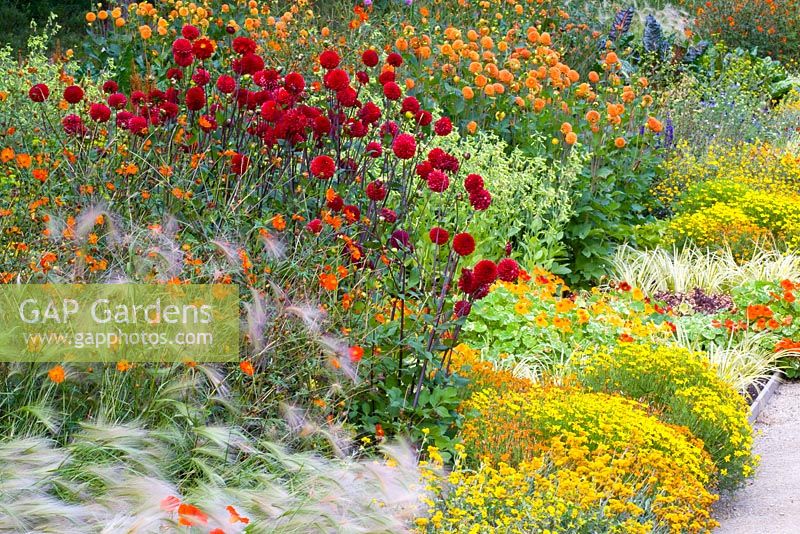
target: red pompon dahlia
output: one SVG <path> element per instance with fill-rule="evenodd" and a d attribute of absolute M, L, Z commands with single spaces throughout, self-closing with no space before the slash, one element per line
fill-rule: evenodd
<path fill-rule="evenodd" d="M 473 275 L 476 287 L 491 284 L 498 278 L 498 269 L 496 264 L 491 260 L 485 259 L 478 262 L 473 269 Z"/>
<path fill-rule="evenodd" d="M 84 97 L 84 93 L 83 89 L 76 85 L 72 85 L 65 88 L 63 95 L 64 100 L 71 104 L 76 104 L 80 102 Z"/>
<path fill-rule="evenodd" d="M 394 67 L 398 67 L 402 65 L 403 59 L 401 55 L 393 52 L 388 55 L 386 62 L 390 65 Z"/>
<path fill-rule="evenodd" d="M 299 94 L 303 92 L 305 88 L 305 80 L 302 75 L 296 72 L 289 72 L 284 79 L 284 88 L 289 92 L 293 94 Z"/>
<path fill-rule="evenodd" d="M 200 32 L 198 28 L 190 24 L 186 24 L 181 28 L 181 33 L 183 37 L 189 40 L 195 40 L 200 36 Z"/>
<path fill-rule="evenodd" d="M 434 131 L 436 135 L 441 136 L 445 136 L 449 135 L 452 131 L 453 127 L 452 123 L 448 117 L 442 117 L 435 122 L 434 127 Z"/>
<path fill-rule="evenodd" d="M 401 88 L 394 82 L 387 82 L 383 87 L 383 92 L 385 97 L 390 100 L 394 101 L 399 99 L 402 95 Z"/>
<path fill-rule="evenodd" d="M 232 156 L 231 163 L 231 171 L 238 175 L 243 175 L 247 170 L 249 166 L 250 161 L 248 157 L 244 155 L 237 153 Z"/>
<path fill-rule="evenodd" d="M 454 314 L 458 317 L 465 317 L 469 315 L 471 311 L 471 303 L 466 300 L 462 300 L 455 303 L 454 308 Z"/>
<path fill-rule="evenodd" d="M 375 67 L 379 61 L 379 57 L 376 51 L 371 49 L 369 49 L 364 51 L 361 58 L 364 65 L 368 67 Z"/>
<path fill-rule="evenodd" d="M 336 170 L 336 165 L 333 159 L 326 155 L 321 155 L 316 157 L 311 161 L 310 170 L 313 176 L 320 179 L 327 179 L 332 178 Z"/>
<path fill-rule="evenodd" d="M 172 47 L 172 52 L 175 63 L 182 67 L 187 67 L 193 62 L 194 58 L 192 43 L 188 39 L 179 38 L 174 41 Z"/>
<path fill-rule="evenodd" d="M 422 108 L 419 102 L 416 98 L 412 96 L 408 96 L 402 100 L 401 107 L 401 113 L 409 112 L 415 115 Z"/>
<path fill-rule="evenodd" d="M 476 288 L 474 282 L 473 272 L 472 269 L 463 268 L 460 276 L 457 283 L 459 289 L 463 292 L 467 294 L 471 294 Z"/>
<path fill-rule="evenodd" d="M 90 106 L 89 114 L 92 120 L 96 122 L 106 122 L 110 119 L 111 111 L 109 107 L 104 104 L 100 103 L 95 103 Z"/>
<path fill-rule="evenodd" d="M 62 119 L 62 126 L 65 132 L 69 135 L 83 135 L 86 131 L 86 129 L 81 118 L 78 115 L 70 114 Z"/>
<path fill-rule="evenodd" d="M 206 104 L 206 97 L 205 92 L 202 87 L 195 86 L 190 88 L 187 90 L 185 100 L 187 108 L 192 111 L 198 111 L 204 108 Z"/>
<path fill-rule="evenodd" d="M 410 236 L 405 230 L 399 229 L 393 232 L 390 237 L 389 241 L 389 245 L 391 248 L 402 249 L 406 249 L 413 250 L 413 247 L 411 243 Z"/>
<path fill-rule="evenodd" d="M 314 234 L 319 234 L 322 229 L 322 221 L 318 218 L 310 221 L 306 226 L 306 230 Z"/>
<path fill-rule="evenodd" d="M 487 209 L 491 204 L 491 194 L 487 190 L 484 189 L 470 193 L 469 197 L 469 201 L 472 206 L 475 210 L 482 211 Z"/>
<path fill-rule="evenodd" d="M 390 224 L 396 222 L 398 218 L 397 213 L 393 210 L 389 208 L 382 208 L 379 213 L 380 218 L 384 221 Z"/>
<path fill-rule="evenodd" d="M 383 149 L 380 143 L 376 141 L 373 141 L 368 143 L 365 149 L 367 155 L 373 158 L 377 158 L 381 156 L 383 152 Z"/>
<path fill-rule="evenodd" d="M 385 85 L 386 83 L 393 82 L 397 79 L 394 71 L 385 70 L 379 75 L 378 80 L 381 85 Z"/>
<path fill-rule="evenodd" d="M 449 232 L 443 228 L 437 227 L 432 227 L 429 232 L 429 237 L 430 241 L 438 246 L 446 244 L 449 240 Z"/>
<path fill-rule="evenodd" d="M 198 68 L 192 76 L 192 80 L 199 86 L 204 86 L 208 84 L 210 80 L 211 76 L 209 72 L 206 69 Z"/>
<path fill-rule="evenodd" d="M 514 260 L 510 258 L 504 258 L 497 264 L 497 275 L 500 280 L 507 282 L 515 282 L 518 278 L 520 274 L 520 269 L 518 263 Z"/>
<path fill-rule="evenodd" d="M 322 67 L 328 70 L 335 69 L 340 63 L 340 56 L 334 51 L 329 49 L 322 52 L 319 57 L 319 62 Z"/>
<path fill-rule="evenodd" d="M 399 159 L 406 160 L 413 158 L 416 153 L 416 141 L 413 135 L 404 133 L 398 135 L 394 140 L 392 146 L 393 152 Z"/>
<path fill-rule="evenodd" d="M 463 232 L 465 233 L 460 233 L 454 236 L 453 241 L 453 250 L 460 256 L 467 256 L 473 253 L 475 249 L 475 240 L 469 233 Z"/>
<path fill-rule="evenodd" d="M 217 79 L 216 86 L 219 91 L 224 94 L 229 94 L 233 93 L 236 88 L 236 82 L 234 78 L 228 75 L 222 75 Z"/>
<path fill-rule="evenodd" d="M 465 180 L 464 183 L 465 190 L 470 193 L 476 192 L 484 189 L 484 180 L 480 175 L 476 174 L 469 174 Z"/>
<path fill-rule="evenodd" d="M 123 109 L 127 104 L 127 99 L 125 95 L 121 93 L 113 93 L 108 96 L 107 102 L 110 106 L 116 109 Z"/>
<path fill-rule="evenodd" d="M 427 180 L 428 188 L 432 191 L 437 193 L 441 193 L 448 189 L 450 183 L 448 178 L 444 172 L 437 170 L 432 170 L 428 175 Z"/>
<path fill-rule="evenodd" d="M 257 50 L 257 46 L 256 42 L 249 38 L 242 36 L 234 38 L 232 45 L 233 50 L 238 54 L 243 55 L 249 53 L 253 53 Z"/>
<path fill-rule="evenodd" d="M 47 85 L 43 84 L 34 84 L 30 89 L 28 93 L 29 98 L 34 102 L 43 102 L 49 98 L 50 91 Z"/>
<path fill-rule="evenodd" d="M 117 92 L 119 88 L 118 84 L 113 80 L 108 80 L 102 84 L 102 89 L 104 93 L 109 94 Z"/>
<path fill-rule="evenodd" d="M 376 180 L 369 183 L 366 187 L 366 194 L 369 199 L 373 201 L 379 202 L 385 199 L 387 195 L 387 191 L 383 183 L 379 180 Z"/>
<path fill-rule="evenodd" d="M 146 118 L 141 116 L 136 115 L 129 118 L 127 122 L 127 127 L 131 133 L 138 135 L 144 135 L 148 133 L 148 123 Z"/>
<path fill-rule="evenodd" d="M 350 79 L 346 72 L 340 69 L 334 69 L 325 74 L 323 78 L 323 82 L 326 88 L 336 91 L 343 89 L 349 85 Z"/>

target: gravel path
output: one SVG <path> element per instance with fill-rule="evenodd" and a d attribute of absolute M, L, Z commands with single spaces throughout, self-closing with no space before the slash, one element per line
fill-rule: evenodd
<path fill-rule="evenodd" d="M 755 452 L 761 456 L 760 464 L 753 479 L 732 495 L 723 496 L 716 509 L 716 516 L 721 525 L 714 534 L 800 534 L 800 383 L 782 383 L 756 422 Z"/>

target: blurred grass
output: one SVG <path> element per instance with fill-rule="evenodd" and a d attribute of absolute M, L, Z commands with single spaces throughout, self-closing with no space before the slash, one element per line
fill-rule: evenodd
<path fill-rule="evenodd" d="M 27 38 L 30 33 L 30 24 L 32 20 L 41 26 L 44 25 L 50 13 L 54 13 L 58 16 L 57 21 L 61 28 L 57 36 L 57 41 L 63 49 L 77 46 L 83 38 L 85 33 L 84 18 L 85 14 L 94 3 L 90 0 L 2 0 L 0 4 L 0 47 L 9 44 L 15 49 L 25 54 Z"/>

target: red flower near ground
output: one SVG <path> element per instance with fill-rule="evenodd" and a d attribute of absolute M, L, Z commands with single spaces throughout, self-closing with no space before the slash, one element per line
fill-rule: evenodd
<path fill-rule="evenodd" d="M 238 175 L 243 175 L 247 170 L 249 166 L 250 161 L 248 157 L 244 155 L 236 153 L 238 154 L 234 154 L 231 160 L 231 171 Z"/>
<path fill-rule="evenodd" d="M 428 174 L 427 183 L 430 190 L 437 193 L 441 193 L 448 189 L 450 183 L 448 177 L 442 172 L 438 170 L 433 170 Z"/>
<path fill-rule="evenodd" d="M 429 237 L 430 241 L 438 246 L 445 244 L 449 241 L 449 232 L 443 228 L 437 227 L 432 227 L 429 232 Z"/>
<path fill-rule="evenodd" d="M 491 204 L 491 194 L 487 190 L 483 189 L 473 192 L 471 192 L 469 196 L 469 201 L 472 206 L 475 210 L 482 211 L 487 209 Z"/>
<path fill-rule="evenodd" d="M 43 102 L 49 98 L 50 92 L 48 86 L 44 84 L 37 84 L 31 87 L 28 94 L 30 99 L 35 102 Z"/>
<path fill-rule="evenodd" d="M 207 524 L 209 518 L 200 509 L 192 505 L 183 503 L 179 505 L 177 510 L 178 514 L 178 523 L 183 526 L 198 526 Z"/>
<path fill-rule="evenodd" d="M 319 58 L 319 62 L 322 67 L 328 70 L 335 69 L 339 65 L 340 61 L 340 57 L 335 51 L 331 50 L 325 50 L 320 54 Z"/>
<path fill-rule="evenodd" d="M 362 61 L 366 67 L 373 67 L 377 65 L 379 61 L 379 57 L 376 51 L 371 49 L 367 49 L 369 50 L 364 51 L 362 55 Z"/>

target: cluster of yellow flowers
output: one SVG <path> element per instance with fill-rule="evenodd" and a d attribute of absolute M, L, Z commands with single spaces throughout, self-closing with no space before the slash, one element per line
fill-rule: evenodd
<path fill-rule="evenodd" d="M 667 179 L 655 186 L 654 194 L 667 205 L 680 201 L 676 206 L 677 216 L 670 221 L 667 241 L 672 242 L 691 241 L 702 247 L 716 247 L 728 245 L 739 255 L 746 256 L 752 249 L 754 242 L 764 242 L 766 238 L 774 238 L 792 250 L 800 247 L 800 193 L 800 158 L 793 151 L 763 142 L 743 143 L 731 146 L 717 145 L 711 147 L 705 157 L 698 158 L 688 151 L 666 163 Z"/>
<path fill-rule="evenodd" d="M 703 440 L 704 445 L 719 469 L 719 486 L 733 488 L 752 473 L 756 459 L 751 455 L 752 435 L 747 419 L 747 406 L 745 400 L 728 384 L 722 381 L 704 354 L 669 345 L 654 346 L 639 344 L 625 344 L 609 349 L 598 349 L 585 354 L 579 363 L 581 384 L 594 390 L 620 393 L 647 403 L 661 414 L 662 419 L 674 424 L 686 426 L 694 435 Z"/>
<path fill-rule="evenodd" d="M 429 514 L 417 522 L 424 532 L 572 532 L 584 529 L 607 532 L 700 532 L 714 527 L 708 508 L 717 498 L 707 490 L 715 467 L 701 443 L 684 428 L 665 424 L 639 404 L 625 398 L 568 387 L 533 386 L 525 392 L 506 391 L 502 394 L 490 387 L 474 394 L 464 407 L 467 417 L 462 434 L 466 458 L 482 462 L 475 473 L 460 462 L 445 480 L 432 467 L 428 472 Z"/>

